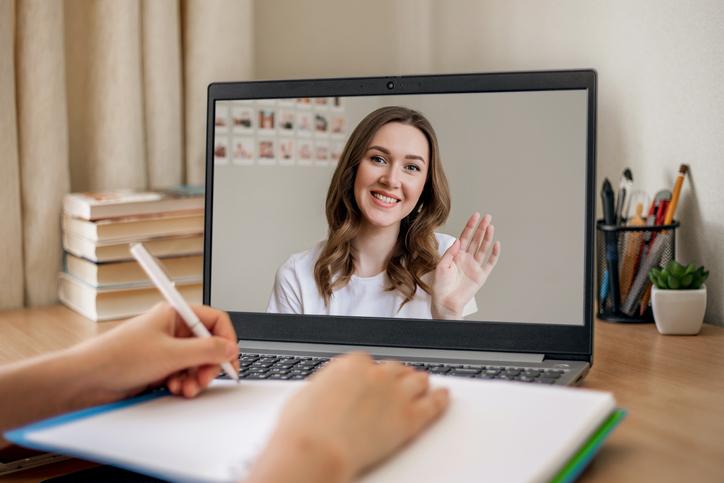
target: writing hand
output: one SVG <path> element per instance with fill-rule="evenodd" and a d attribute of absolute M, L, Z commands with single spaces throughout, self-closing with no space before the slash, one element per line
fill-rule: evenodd
<path fill-rule="evenodd" d="M 487 254 L 494 237 L 494 227 L 491 223 L 492 217 L 487 214 L 478 225 L 480 215 L 476 212 L 468 220 L 459 238 L 446 251 L 435 269 L 432 290 L 432 314 L 435 319 L 461 319 L 464 306 L 471 300 L 483 285 L 495 266 L 499 257 L 501 243 L 497 240 Z"/>
<path fill-rule="evenodd" d="M 203 338 L 195 337 L 173 308 L 165 303 L 160 303 L 144 314 L 124 322 L 115 328 L 81 346 L 83 356 L 99 379 L 95 384 L 88 384 L 97 389 L 99 402 L 111 401 L 136 394 L 149 387 L 158 386 L 165 383 L 172 393 L 193 398 L 210 383 L 219 372 L 219 363 L 229 361 L 238 369 L 238 350 L 236 336 L 227 313 L 204 306 L 196 306 L 192 308 L 201 321 L 211 333 L 213 337 Z"/>
<path fill-rule="evenodd" d="M 126 321 L 109 331 L 67 349 L 0 366 L 0 434 L 5 430 L 62 413 L 114 401 L 137 394 L 147 388 L 167 384 L 171 392 L 192 398 L 206 387 L 219 372 L 219 363 L 232 360 L 235 368 L 239 367 L 236 335 L 227 314 L 209 307 L 197 306 L 193 310 L 213 336 L 208 338 L 195 337 L 173 309 L 167 303 L 161 303 L 142 315 Z"/>

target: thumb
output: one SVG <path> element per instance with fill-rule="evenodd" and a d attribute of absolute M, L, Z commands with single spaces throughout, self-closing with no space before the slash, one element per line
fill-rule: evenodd
<path fill-rule="evenodd" d="M 173 342 L 171 357 L 177 370 L 204 365 L 213 365 L 228 361 L 235 359 L 238 353 L 238 349 L 237 345 L 229 340 L 219 337 L 201 337 L 176 338 Z"/>
<path fill-rule="evenodd" d="M 453 262 L 454 258 L 459 251 L 460 247 L 460 240 L 456 239 L 453 243 L 445 252 L 440 260 L 439 265 L 446 267 L 450 266 Z"/>

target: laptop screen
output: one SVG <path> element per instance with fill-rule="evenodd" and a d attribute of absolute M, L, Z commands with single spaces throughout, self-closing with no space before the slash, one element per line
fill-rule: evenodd
<path fill-rule="evenodd" d="M 585 88 L 468 89 L 464 92 L 414 92 L 407 94 L 344 95 L 349 89 L 322 89 L 325 95 L 289 95 L 289 87 L 222 84 L 224 95 L 210 97 L 208 164 L 214 175 L 207 177 L 207 247 L 205 302 L 234 314 L 295 314 L 297 327 L 313 317 L 357 319 L 361 325 L 370 320 L 428 320 L 442 329 L 453 320 L 482 324 L 582 327 L 590 316 L 590 254 L 587 247 L 591 202 L 589 184 L 593 182 L 591 93 Z M 491 241 L 465 256 L 443 258 L 474 213 L 489 217 L 495 231 Z M 500 248 L 494 268 L 480 281 L 491 258 L 494 241 Z M 448 259 L 447 271 L 438 269 Z"/>

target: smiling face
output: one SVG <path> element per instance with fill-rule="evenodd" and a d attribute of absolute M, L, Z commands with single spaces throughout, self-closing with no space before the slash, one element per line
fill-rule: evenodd
<path fill-rule="evenodd" d="M 430 161 L 429 144 L 425 135 L 416 127 L 396 122 L 392 122 L 382 126 L 373 137 L 357 168 L 354 184 L 354 197 L 363 217 L 363 224 L 369 227 L 385 228 L 392 226 L 398 227 L 402 219 L 409 215 L 416 206 L 425 186 Z"/>

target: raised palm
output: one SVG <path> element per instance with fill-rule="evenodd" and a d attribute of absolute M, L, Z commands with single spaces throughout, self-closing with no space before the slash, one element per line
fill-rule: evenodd
<path fill-rule="evenodd" d="M 491 215 L 486 215 L 478 225 L 480 217 L 479 213 L 474 213 L 468 220 L 459 239 L 454 242 L 444 253 L 435 270 L 432 288 L 432 314 L 434 318 L 461 319 L 464 306 L 471 300 L 483 285 L 497 263 L 500 251 L 500 243 L 495 241 L 488 255 L 488 250 L 493 241 L 494 233 L 494 227 L 491 223 Z"/>

